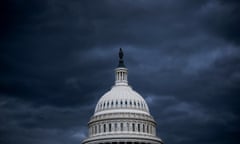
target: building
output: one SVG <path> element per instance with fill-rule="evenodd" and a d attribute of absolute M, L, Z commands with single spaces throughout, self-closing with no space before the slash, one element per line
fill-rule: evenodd
<path fill-rule="evenodd" d="M 115 70 L 115 85 L 106 93 L 101 97 L 96 106 L 94 115 L 91 118 L 88 124 L 89 130 L 89 137 L 82 142 L 82 144 L 163 144 L 162 140 L 156 136 L 156 123 L 150 113 L 148 106 L 143 97 L 131 88 L 128 84 L 128 70 L 124 65 L 122 48 L 120 49 L 119 56 L 119 62 L 118 66 Z"/>

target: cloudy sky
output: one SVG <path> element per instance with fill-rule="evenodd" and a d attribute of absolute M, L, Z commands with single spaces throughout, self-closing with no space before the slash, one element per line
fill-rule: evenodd
<path fill-rule="evenodd" d="M 87 123 L 99 98 L 114 85 L 114 70 L 118 62 L 118 50 L 122 46 L 125 56 L 125 63 L 129 70 L 129 84 L 144 97 L 148 104 L 151 112 L 158 124 L 158 134 L 166 144 L 235 144 L 240 134 L 240 48 L 240 2 L 235 0 L 123 0 L 14 0 L 2 1 L 0 3 L 0 144 L 79 144 L 87 135 Z"/>

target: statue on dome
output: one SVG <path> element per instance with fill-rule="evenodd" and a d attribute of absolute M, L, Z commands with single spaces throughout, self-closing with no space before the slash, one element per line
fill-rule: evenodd
<path fill-rule="evenodd" d="M 122 59 L 123 59 L 124 54 L 123 53 L 122 48 L 120 48 L 119 53 L 119 58 Z"/>
<path fill-rule="evenodd" d="M 118 67 L 125 67 L 123 59 L 124 54 L 123 53 L 122 48 L 120 48 L 119 53 L 119 62 Z"/>

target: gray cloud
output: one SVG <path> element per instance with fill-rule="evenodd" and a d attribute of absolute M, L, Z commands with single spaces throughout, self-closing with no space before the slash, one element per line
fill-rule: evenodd
<path fill-rule="evenodd" d="M 117 53 L 119 47 L 123 47 L 125 54 L 125 62 L 129 70 L 129 83 L 135 90 L 139 91 L 147 101 L 152 113 L 158 124 L 158 133 L 165 143 L 179 144 L 184 143 L 203 143 L 216 144 L 235 143 L 239 133 L 239 84 L 240 80 L 239 53 L 239 2 L 234 0 L 196 1 L 185 0 L 179 1 L 174 0 L 168 1 L 150 1 L 142 0 L 137 2 L 128 0 L 114 1 L 107 0 L 101 1 L 69 1 L 61 0 L 39 1 L 33 0 L 13 1 L 1 2 L 1 12 L 0 17 L 3 21 L 0 25 L 0 104 L 1 110 L 0 143 L 8 144 L 23 143 L 27 144 L 66 143 L 79 143 L 87 134 L 87 123 L 100 96 L 110 89 L 114 81 L 114 69 L 117 65 Z"/>

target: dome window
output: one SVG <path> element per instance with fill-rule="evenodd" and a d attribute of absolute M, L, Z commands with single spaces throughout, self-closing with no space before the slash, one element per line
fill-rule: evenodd
<path fill-rule="evenodd" d="M 138 132 L 140 132 L 140 124 L 138 124 Z"/>
<path fill-rule="evenodd" d="M 123 131 L 123 123 L 120 123 L 121 131 Z"/>
<path fill-rule="evenodd" d="M 106 124 L 104 124 L 103 127 L 103 132 L 106 132 Z"/>
<path fill-rule="evenodd" d="M 125 102 L 125 105 L 127 105 L 127 99 Z"/>
<path fill-rule="evenodd" d="M 114 127 L 114 131 L 117 131 L 117 123 L 115 123 Z"/>
<path fill-rule="evenodd" d="M 132 123 L 132 131 L 135 131 L 135 125 L 136 124 Z"/>
<path fill-rule="evenodd" d="M 109 123 L 109 132 L 111 132 L 112 128 L 111 127 L 111 123 Z"/>

